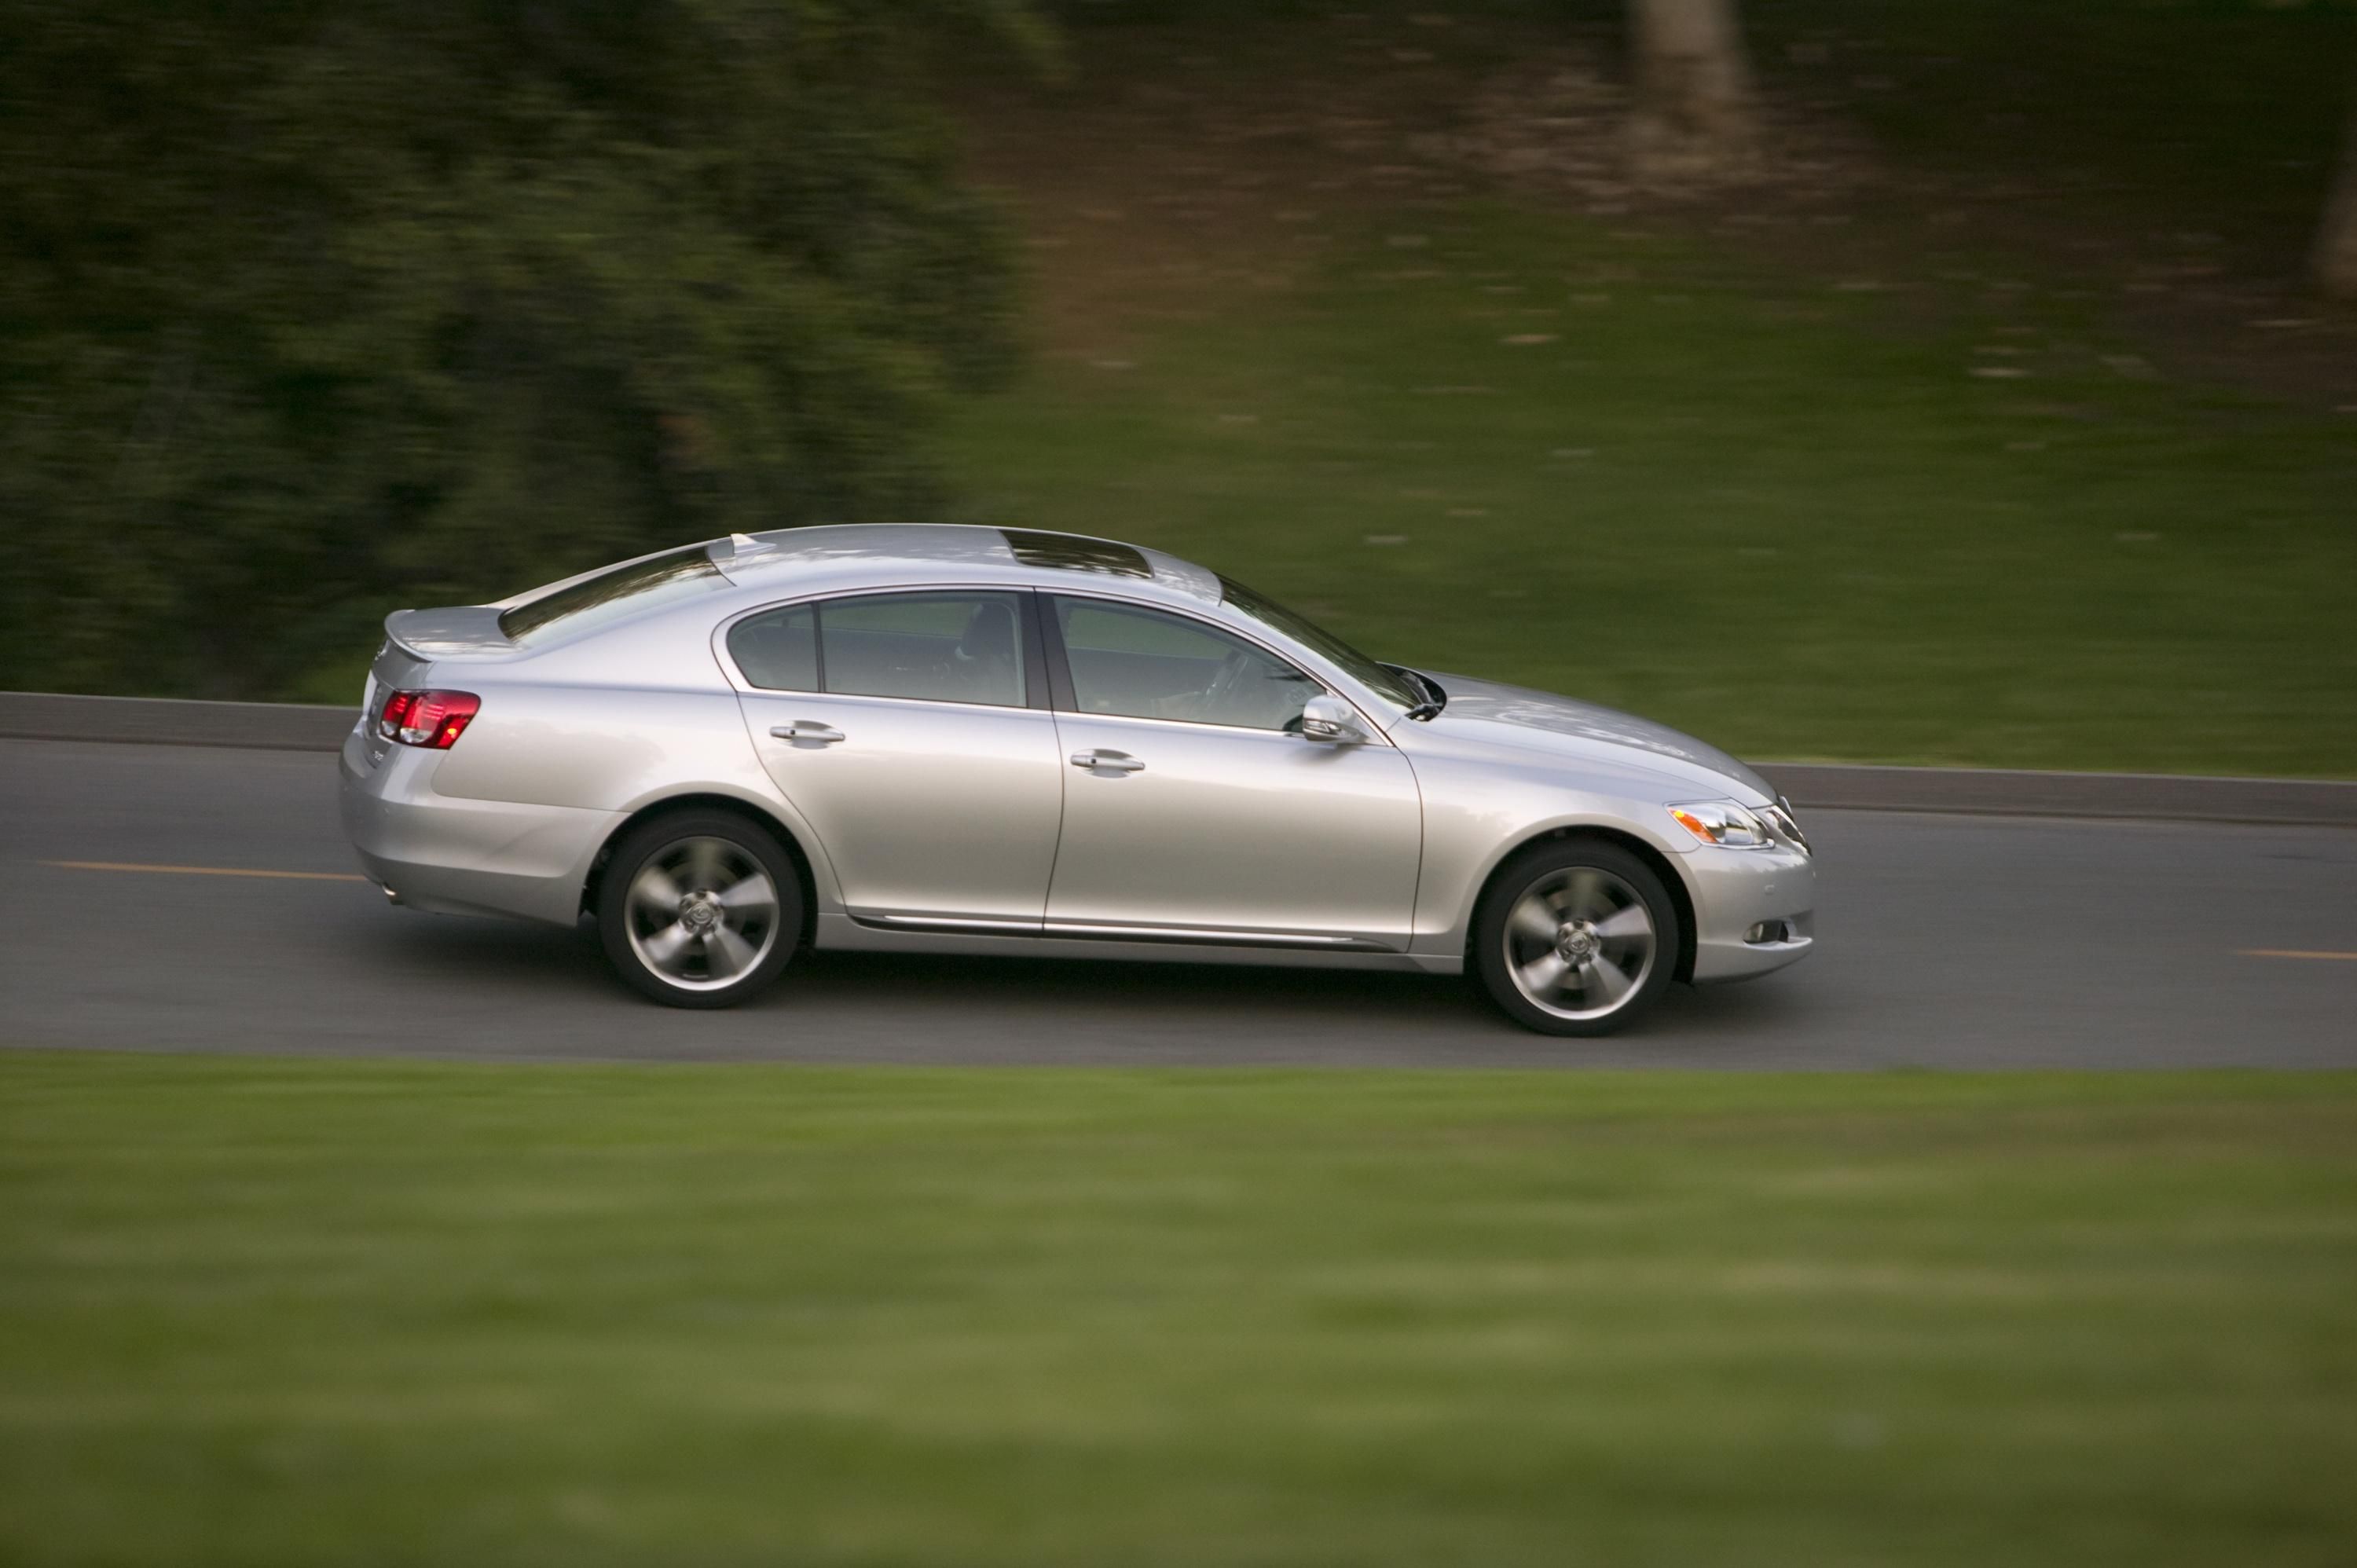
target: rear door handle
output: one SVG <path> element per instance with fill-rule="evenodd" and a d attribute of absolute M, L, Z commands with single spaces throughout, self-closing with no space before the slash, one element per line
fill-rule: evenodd
<path fill-rule="evenodd" d="M 819 722 L 797 720 L 787 725 L 773 726 L 769 733 L 774 737 L 791 742 L 811 742 L 822 744 L 833 744 L 844 741 L 845 737 L 842 732 Z"/>
<path fill-rule="evenodd" d="M 1145 769 L 1144 762 L 1122 752 L 1106 750 L 1092 750 L 1073 754 L 1069 760 L 1073 766 L 1096 771 L 1132 773 Z"/>

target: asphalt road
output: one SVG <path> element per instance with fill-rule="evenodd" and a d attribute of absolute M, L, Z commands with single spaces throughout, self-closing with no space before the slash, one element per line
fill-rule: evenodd
<path fill-rule="evenodd" d="M 61 868 L 53 860 L 330 875 L 355 870 L 336 820 L 333 757 L 317 754 L 6 740 L 0 761 L 0 1046 L 528 1058 L 724 1058 L 855 1062 L 1459 1066 L 1613 1065 L 1698 1068 L 2357 1066 L 2357 957 L 2246 957 L 2246 950 L 2357 956 L 2357 831 L 1815 812 L 1809 818 L 1821 865 L 1820 950 L 1794 970 L 1751 983 L 1673 993 L 1640 1029 L 1606 1042 L 1556 1042 L 1520 1032 L 1454 980 L 1189 965 L 811 956 L 761 999 L 732 1012 L 689 1014 L 642 1003 L 610 978 L 587 933 L 401 911 L 361 881 Z"/>

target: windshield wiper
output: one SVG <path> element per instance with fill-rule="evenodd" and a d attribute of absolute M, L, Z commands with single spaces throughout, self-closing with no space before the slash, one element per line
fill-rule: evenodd
<path fill-rule="evenodd" d="M 1445 708 L 1448 699 L 1446 692 L 1431 678 L 1420 671 L 1404 666 L 1387 665 L 1385 667 L 1413 681 L 1426 694 L 1426 700 L 1409 708 L 1405 716 L 1410 720 L 1426 721 L 1436 716 Z"/>

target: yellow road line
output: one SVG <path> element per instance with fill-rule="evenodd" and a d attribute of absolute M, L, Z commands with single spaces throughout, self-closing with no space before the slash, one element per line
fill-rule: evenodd
<path fill-rule="evenodd" d="M 113 872 L 251 877 L 278 879 L 342 881 L 366 881 L 367 877 L 355 874 L 97 862 L 43 860 L 39 864 L 57 868 Z"/>
<path fill-rule="evenodd" d="M 2240 956 L 2296 960 L 2357 961 L 2357 951 L 2301 950 L 2237 950 Z"/>

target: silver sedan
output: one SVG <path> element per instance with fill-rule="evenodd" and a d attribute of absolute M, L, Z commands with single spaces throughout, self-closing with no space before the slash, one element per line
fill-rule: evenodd
<path fill-rule="evenodd" d="M 490 605 L 396 612 L 340 760 L 343 820 L 368 873 L 399 906 L 574 923 L 589 916 L 618 973 L 652 999 L 698 1008 L 743 1001 L 810 948 L 1311 964 L 1474 974 L 1506 1015 L 1546 1034 L 1596 1035 L 1633 1019 L 1674 981 L 1727 981 L 1784 967 L 1811 950 L 1812 854 L 1786 803 L 1733 757 L 1662 725 L 1559 696 L 1380 662 L 1235 581 L 1156 551 L 1075 536 L 990 527 L 816 527 L 733 537 L 636 559 Z"/>

